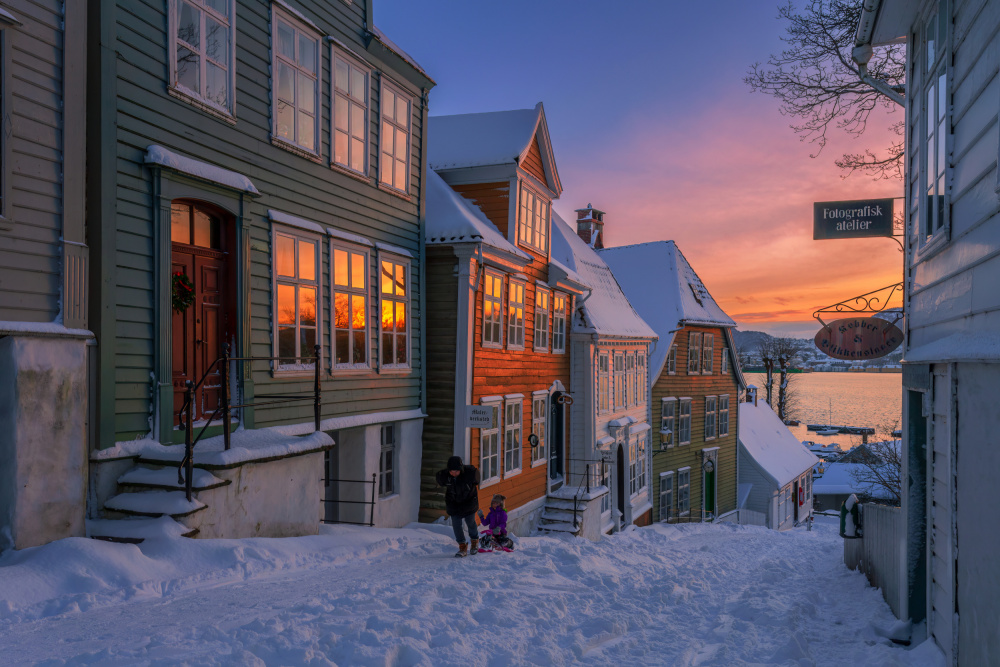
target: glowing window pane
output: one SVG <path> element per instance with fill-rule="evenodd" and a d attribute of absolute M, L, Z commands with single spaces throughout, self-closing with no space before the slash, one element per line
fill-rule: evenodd
<path fill-rule="evenodd" d="M 295 277 L 295 240 L 289 237 L 281 235 L 277 235 L 276 240 L 276 258 L 277 272 L 279 276 L 284 276 Z"/>
<path fill-rule="evenodd" d="M 279 325 L 295 325 L 296 321 L 295 296 L 295 287 L 291 285 L 278 284 L 277 289 L 277 305 L 278 321 Z"/>
<path fill-rule="evenodd" d="M 334 285 L 348 286 L 348 252 L 344 250 L 334 249 Z"/>
<path fill-rule="evenodd" d="M 351 253 L 351 287 L 357 289 L 365 289 L 365 284 L 366 263 L 364 254 Z"/>
<path fill-rule="evenodd" d="M 299 249 L 299 278 L 306 280 L 315 280 L 316 276 L 316 262 L 315 243 L 307 241 L 298 241 Z"/>

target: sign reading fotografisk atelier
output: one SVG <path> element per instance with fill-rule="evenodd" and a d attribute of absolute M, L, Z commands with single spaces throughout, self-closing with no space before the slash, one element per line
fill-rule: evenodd
<path fill-rule="evenodd" d="M 845 360 L 859 360 L 880 358 L 894 351 L 903 342 L 903 333 L 894 323 L 876 318 L 838 319 L 828 324 L 815 335 L 815 344 L 820 351 L 834 358 Z"/>
<path fill-rule="evenodd" d="M 866 200 L 814 203 L 814 240 L 845 239 L 875 237 L 893 237 L 893 199 Z"/>

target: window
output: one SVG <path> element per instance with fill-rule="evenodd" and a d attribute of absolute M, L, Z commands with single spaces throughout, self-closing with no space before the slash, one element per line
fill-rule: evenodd
<path fill-rule="evenodd" d="M 391 496 L 397 492 L 395 483 L 396 457 L 395 451 L 396 447 L 396 429 L 394 423 L 381 426 L 381 450 L 379 468 L 379 497 Z"/>
<path fill-rule="evenodd" d="M 499 418 L 500 406 L 500 398 L 490 401 L 483 401 L 482 405 L 493 408 L 493 427 L 480 429 L 480 465 L 481 479 L 483 483 L 499 479 L 500 475 L 500 422 Z"/>
<path fill-rule="evenodd" d="M 647 399 L 647 385 L 646 356 L 646 352 L 638 352 L 636 357 L 637 375 L 637 404 L 645 403 Z"/>
<path fill-rule="evenodd" d="M 688 360 L 688 374 L 696 374 L 700 373 L 700 365 L 702 342 L 702 334 L 698 332 L 689 332 Z"/>
<path fill-rule="evenodd" d="M 553 293 L 552 337 L 552 349 L 553 353 L 564 353 L 566 349 L 566 296 L 558 293 Z"/>
<path fill-rule="evenodd" d="M 812 477 L 810 473 L 805 476 L 805 497 L 807 501 L 812 499 L 811 491 L 812 483 Z"/>
<path fill-rule="evenodd" d="M 483 347 L 502 347 L 503 314 L 503 276 L 487 272 L 484 276 L 483 303 Z"/>
<path fill-rule="evenodd" d="M 369 347 L 368 324 L 368 251 L 331 244 L 331 257 L 333 330 L 334 334 L 332 355 L 334 368 L 369 368 L 368 357 Z"/>
<path fill-rule="evenodd" d="M 275 6 L 273 10 L 273 60 L 272 64 L 273 134 L 278 139 L 298 147 L 312 154 L 318 154 L 319 114 L 319 90 L 317 74 L 319 70 L 319 41 L 317 36 L 303 24 L 291 18 Z"/>
<path fill-rule="evenodd" d="M 521 469 L 521 445 L 522 423 L 522 395 L 511 395 L 506 398 L 505 407 L 504 438 L 504 474 L 508 475 L 517 472 Z"/>
<path fill-rule="evenodd" d="M 518 242 L 534 249 L 542 254 L 547 254 L 548 248 L 549 202 L 522 184 L 520 192 L 520 202 L 518 218 Z"/>
<path fill-rule="evenodd" d="M 550 293 L 546 290 L 536 287 L 535 304 L 534 329 L 534 349 L 537 351 L 548 351 L 549 324 L 549 307 Z"/>
<path fill-rule="evenodd" d="M 928 240 L 947 225 L 948 207 L 946 203 L 947 189 L 946 176 L 949 127 L 947 70 L 949 46 L 947 42 L 950 13 L 947 0 L 941 0 L 924 27 L 923 44 L 926 54 L 926 69 L 922 77 L 922 92 L 916 99 L 921 101 L 923 118 L 920 124 L 923 136 L 917 151 L 924 156 L 922 161 L 922 191 L 926 194 L 920 214 L 923 220 L 924 241 Z"/>
<path fill-rule="evenodd" d="M 710 333 L 703 333 L 703 340 L 702 374 L 712 374 L 714 367 L 714 334 Z"/>
<path fill-rule="evenodd" d="M 169 4 L 169 20 L 172 27 L 172 45 L 170 51 L 170 63 L 171 89 L 228 115 L 233 114 L 234 69 L 232 65 L 234 54 L 234 43 L 232 23 L 233 0 L 172 0 Z"/>
<path fill-rule="evenodd" d="M 729 374 L 729 347 L 722 347 L 721 365 L 720 366 L 721 374 L 725 375 Z"/>
<path fill-rule="evenodd" d="M 545 462 L 547 456 L 546 443 L 547 419 L 547 400 L 548 396 L 547 392 L 533 393 L 532 400 L 532 423 L 531 432 L 538 438 L 538 446 L 531 448 L 532 465 L 541 464 Z"/>
<path fill-rule="evenodd" d="M 598 413 L 606 412 L 610 409 L 609 402 L 609 384 L 610 380 L 609 367 L 609 354 L 605 352 L 598 353 L 598 385 L 597 389 L 598 399 Z"/>
<path fill-rule="evenodd" d="M 636 404 L 637 390 L 636 384 L 635 359 L 634 353 L 626 353 L 625 358 L 626 365 L 625 400 L 624 406 L 632 406 Z"/>
<path fill-rule="evenodd" d="M 647 456 L 649 431 L 647 430 L 637 435 L 636 485 L 637 492 L 641 491 L 646 488 L 647 484 Z"/>
<path fill-rule="evenodd" d="M 665 442 L 669 448 L 675 444 L 678 435 L 675 429 L 675 425 L 677 401 L 676 398 L 663 398 L 661 404 L 661 433 L 665 434 L 670 433 Z"/>
<path fill-rule="evenodd" d="M 718 434 L 721 437 L 725 436 L 729 434 L 729 395 L 721 395 L 719 398 Z"/>
<path fill-rule="evenodd" d="M 401 260 L 381 259 L 381 342 L 382 350 L 381 363 L 383 367 L 408 367 L 409 359 L 407 306 L 409 301 L 408 276 L 409 264 Z"/>
<path fill-rule="evenodd" d="M 614 353 L 614 374 L 613 378 L 614 384 L 614 409 L 625 407 L 625 355 L 622 353 Z"/>
<path fill-rule="evenodd" d="M 380 182 L 402 192 L 407 193 L 410 134 L 410 99 L 397 88 L 389 84 L 383 78 L 381 94 L 381 110 L 382 130 L 380 138 L 381 151 L 380 172 Z"/>
<path fill-rule="evenodd" d="M 334 129 L 333 152 L 333 162 L 367 176 L 366 161 L 368 150 L 369 122 L 368 118 L 370 85 L 369 84 L 370 70 L 335 47 L 331 51 L 331 58 L 333 62 L 333 123 Z"/>
<path fill-rule="evenodd" d="M 638 462 L 639 458 L 638 449 L 638 443 L 634 441 L 631 444 L 629 448 L 629 474 L 630 496 L 635 496 L 638 491 Z"/>
<path fill-rule="evenodd" d="M 313 369 L 314 347 L 319 344 L 317 324 L 318 266 L 319 239 L 306 237 L 290 232 L 274 230 L 273 235 L 275 338 L 278 369 L 293 370 Z M 304 364 L 302 369 L 289 368 L 297 364 Z"/>
<path fill-rule="evenodd" d="M 691 443 L 691 398 L 680 398 L 680 409 L 678 433 L 677 443 L 681 445 Z"/>
<path fill-rule="evenodd" d="M 659 521 L 666 521 L 670 519 L 673 502 L 673 496 L 674 476 L 673 472 L 660 473 L 659 504 Z"/>
<path fill-rule="evenodd" d="M 676 370 L 677 344 L 675 344 L 670 347 L 668 354 L 666 366 L 668 374 L 675 374 Z"/>
<path fill-rule="evenodd" d="M 680 516 L 686 516 L 690 514 L 690 468 L 686 467 L 678 470 L 677 489 L 677 514 Z"/>
<path fill-rule="evenodd" d="M 599 475 L 600 473 L 600 486 L 604 486 L 607 491 L 601 498 L 601 509 L 602 515 L 611 511 L 612 507 L 612 499 L 610 481 L 610 466 L 609 466 L 602 462 L 600 465 Z"/>
<path fill-rule="evenodd" d="M 716 436 L 716 420 L 717 400 L 715 396 L 705 396 L 705 428 L 704 440 L 714 439 Z"/>
<path fill-rule="evenodd" d="M 519 282 L 511 281 L 508 288 L 508 348 L 523 349 L 524 345 L 524 301 L 525 285 Z"/>

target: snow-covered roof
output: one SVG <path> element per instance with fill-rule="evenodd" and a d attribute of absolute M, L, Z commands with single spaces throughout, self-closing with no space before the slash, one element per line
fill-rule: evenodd
<path fill-rule="evenodd" d="M 641 338 L 656 338 L 658 334 L 636 312 L 623 292 L 611 270 L 598 254 L 583 241 L 570 226 L 553 211 L 552 216 L 551 259 L 572 271 L 579 277 L 579 281 L 591 288 L 591 293 L 582 299 L 582 303 L 572 319 L 574 332 Z"/>
<path fill-rule="evenodd" d="M 866 494 L 873 498 L 892 499 L 892 494 L 886 489 L 867 483 L 860 483 L 854 479 L 854 471 L 863 469 L 865 464 L 855 463 L 826 463 L 823 475 L 813 480 L 813 495 L 829 495 Z"/>
<path fill-rule="evenodd" d="M 373 26 L 371 31 L 375 38 L 385 46 L 389 50 L 397 55 L 432 82 L 434 81 L 422 66 L 411 56 L 386 36 L 377 26 Z"/>
<path fill-rule="evenodd" d="M 439 116 L 430 116 L 428 128 L 428 164 L 433 169 L 449 169 L 507 164 L 512 164 L 529 147 L 541 118 L 541 102 L 531 109 Z"/>
<path fill-rule="evenodd" d="M 758 465 L 764 474 L 771 478 L 780 489 L 814 467 L 820 460 L 804 446 L 798 440 L 765 402 L 752 403 L 739 402 L 739 443 Z"/>
<path fill-rule="evenodd" d="M 260 193 L 247 176 L 205 162 L 181 155 L 158 145 L 149 145 L 145 157 L 145 164 L 155 164 L 201 179 L 246 192 L 252 195 L 260 195 Z"/>
<path fill-rule="evenodd" d="M 428 170 L 425 231 L 427 244 L 481 243 L 525 259 L 531 259 L 528 255 L 510 243 L 477 207 L 453 190 L 434 170 Z"/>
<path fill-rule="evenodd" d="M 659 342 L 650 357 L 650 371 L 654 378 L 659 376 L 666 358 L 675 331 L 686 325 L 699 325 L 735 328 L 736 323 L 717 305 L 696 273 L 673 241 L 660 241 L 649 243 L 601 249 L 598 255 L 611 269 L 618 283 L 636 311 L 654 330 L 659 337 Z"/>

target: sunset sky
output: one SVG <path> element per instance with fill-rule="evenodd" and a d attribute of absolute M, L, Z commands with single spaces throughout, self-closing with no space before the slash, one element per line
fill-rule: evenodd
<path fill-rule="evenodd" d="M 749 66 L 779 49 L 785 25 L 777 19 L 776 0 L 745 1 L 613 3 L 584 0 L 507 1 L 498 3 L 397 0 L 375 0 L 375 23 L 428 71 L 438 84 L 430 98 L 431 115 L 527 108 L 543 101 L 564 192 L 553 207 L 567 220 L 576 219 L 573 210 L 590 203 L 606 212 L 605 244 L 614 246 L 664 239 L 675 240 L 722 308 L 743 328 L 811 338 L 819 328 L 811 316 L 814 310 L 900 281 L 903 257 L 896 242 L 882 238 L 841 241 L 812 241 L 812 202 L 902 196 L 902 181 L 874 182 L 858 174 L 845 180 L 832 161 L 843 152 L 884 147 L 890 117 L 882 116 L 861 140 L 836 132 L 819 158 L 810 159 L 817 146 L 799 141 L 773 98 L 751 93 L 742 80 Z"/>

